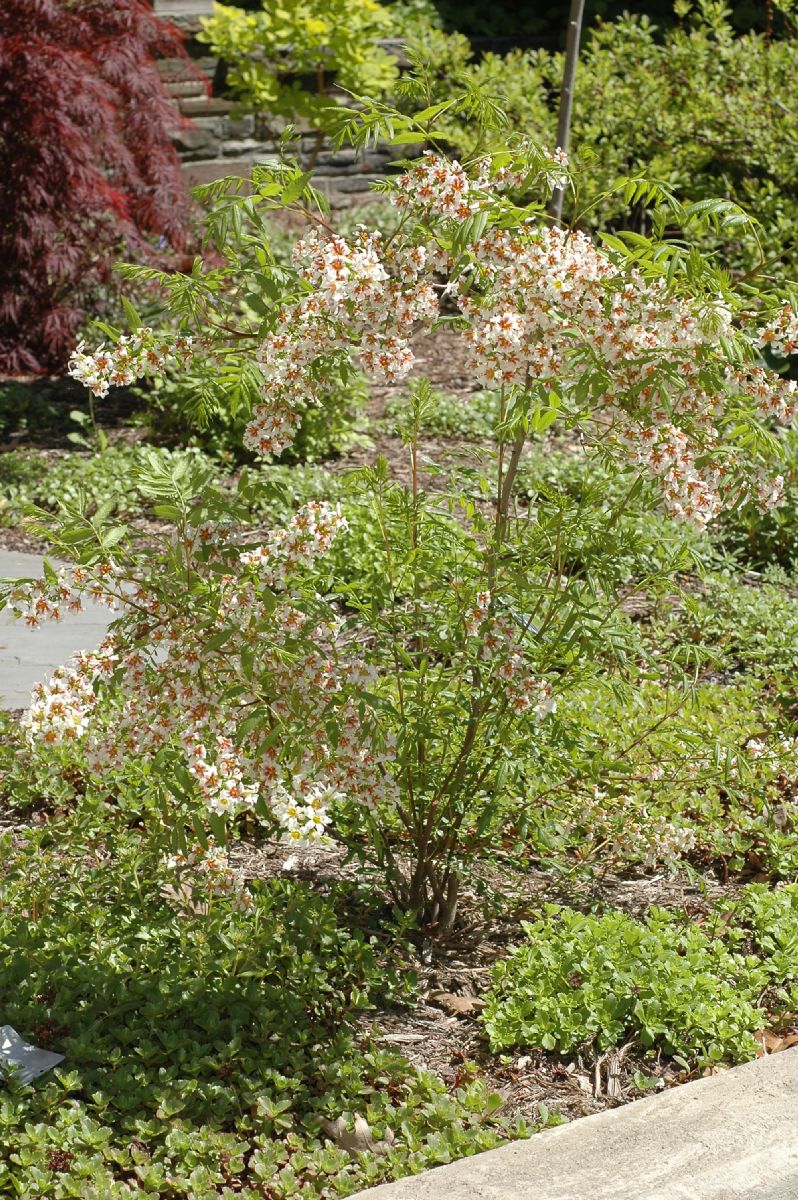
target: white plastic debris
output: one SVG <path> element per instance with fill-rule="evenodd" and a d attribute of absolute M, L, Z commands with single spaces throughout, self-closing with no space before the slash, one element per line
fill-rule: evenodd
<path fill-rule="evenodd" d="M 52 1068 L 63 1060 L 64 1055 L 44 1050 L 24 1041 L 10 1025 L 2 1025 L 0 1029 L 0 1069 L 15 1068 L 14 1077 L 20 1082 L 26 1084 Z"/>

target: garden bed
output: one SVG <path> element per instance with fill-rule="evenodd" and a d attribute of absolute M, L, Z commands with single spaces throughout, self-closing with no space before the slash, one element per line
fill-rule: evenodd
<path fill-rule="evenodd" d="M 347 859 L 340 843 L 297 851 L 243 821 L 229 857 L 234 901 L 195 894 L 166 843 L 172 803 L 156 772 L 132 760 L 99 781 L 79 753 L 32 755 L 12 717 L 3 737 L 0 826 L 7 857 L 0 875 L 0 983 L 5 1019 L 32 1040 L 65 1053 L 64 1067 L 32 1089 L 14 1089 L 0 1120 L 0 1195 L 22 1171 L 27 1186 L 102 1200 L 122 1195 L 259 1198 L 332 1197 L 528 1135 L 553 1120 L 579 1118 L 792 1043 L 798 999 L 791 959 L 796 920 L 798 753 L 795 742 L 798 625 L 791 545 L 798 506 L 791 490 L 780 518 L 733 514 L 705 532 L 669 521 L 647 495 L 613 522 L 610 585 L 618 601 L 592 646 L 598 669 L 560 702 L 561 744 L 546 741 L 506 803 L 493 849 L 476 855 L 465 873 L 453 928 L 402 918 L 380 876 Z M 379 531 L 343 478 L 383 457 L 390 480 L 414 484 L 410 451 L 394 428 L 407 385 L 375 386 L 327 460 L 253 470 L 209 436 L 187 449 L 173 424 L 151 438 L 123 423 L 111 405 L 78 453 L 65 450 L 66 425 L 26 431 L 0 463 L 1 546 L 38 552 L 46 546 L 19 524 L 26 501 L 50 511 L 89 495 L 88 514 L 112 499 L 138 550 L 156 552 L 175 529 L 136 486 L 142 467 L 184 465 L 212 474 L 220 495 L 245 494 L 251 535 L 281 525 L 314 496 L 341 503 L 350 525 L 345 544 L 329 552 L 334 576 L 354 589 L 376 572 Z M 430 380 L 415 472 L 434 497 L 475 458 L 490 461 L 496 395 L 474 388 L 458 338 L 441 331 L 414 339 L 416 377 Z M 561 499 L 589 513 L 588 532 L 568 568 L 577 575 L 617 496 L 617 485 L 571 434 L 531 439 L 512 500 L 521 518 Z M 605 980 L 582 946 L 604 937 L 604 920 L 617 921 L 618 943 Z M 647 974 L 657 940 L 676 985 L 672 1009 Z M 544 1024 L 535 974 L 560 963 Z M 493 512 L 490 493 L 467 495 L 475 511 Z M 648 584 L 664 562 L 678 564 L 661 587 Z M 541 944 L 560 956 L 553 965 L 533 959 Z M 615 988 L 620 1016 L 606 1009 Z"/>

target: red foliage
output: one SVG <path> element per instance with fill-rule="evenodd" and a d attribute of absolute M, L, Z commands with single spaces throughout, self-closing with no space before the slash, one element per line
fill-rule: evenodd
<path fill-rule="evenodd" d="M 0 258 L 0 373 L 61 370 L 87 310 L 97 303 L 117 258 L 130 254 L 143 261 L 156 261 L 166 245 L 181 247 L 190 205 L 177 156 L 168 133 L 180 120 L 158 73 L 153 55 L 184 56 L 179 33 L 157 17 L 143 0 L 0 0 Z"/>

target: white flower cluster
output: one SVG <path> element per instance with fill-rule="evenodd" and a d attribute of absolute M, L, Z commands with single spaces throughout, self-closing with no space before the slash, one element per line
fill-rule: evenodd
<path fill-rule="evenodd" d="M 338 533 L 347 529 L 347 523 L 340 510 L 340 505 L 333 506 L 326 502 L 312 501 L 302 507 L 292 519 L 287 529 L 273 531 L 268 541 L 239 555 L 239 561 L 243 567 L 257 567 L 262 580 L 271 584 L 283 579 L 287 574 L 301 566 L 310 566 L 318 555 L 327 553 Z"/>
<path fill-rule="evenodd" d="M 246 448 L 264 457 L 276 456 L 293 443 L 300 424 L 301 417 L 300 412 L 284 401 L 281 403 L 275 399 L 268 405 L 258 405 L 254 411 L 252 419 L 248 422 L 243 435 L 243 443 Z"/>
<path fill-rule="evenodd" d="M 293 779 L 293 792 L 279 785 L 272 798 L 272 808 L 283 832 L 283 839 L 295 843 L 325 840 L 327 826 L 331 823 L 330 806 L 344 798 L 342 794 L 330 786 L 317 783 L 310 783 L 299 775 Z"/>
<path fill-rule="evenodd" d="M 681 861 L 694 849 L 697 839 L 695 832 L 684 823 L 668 820 L 659 815 L 651 816 L 647 809 L 643 807 L 640 820 L 630 822 L 619 842 L 638 852 L 643 866 L 649 869 L 653 869 L 661 865 L 672 871 L 676 869 Z"/>
<path fill-rule="evenodd" d="M 750 496 L 755 498 L 760 508 L 767 511 L 779 506 L 784 499 L 784 477 L 780 475 L 772 478 L 760 470 L 753 477 L 750 487 Z"/>
<path fill-rule="evenodd" d="M 688 520 L 703 527 L 717 516 L 722 508 L 722 500 L 718 490 L 720 479 L 719 471 L 698 470 L 693 449 L 685 433 L 672 424 L 664 423 L 636 429 L 625 428 L 618 437 L 626 444 L 631 460 L 646 467 L 652 475 L 662 480 L 662 495 L 665 507 L 672 516 Z"/>
<path fill-rule="evenodd" d="M 579 379 L 603 378 L 605 389 L 594 418 L 606 441 L 608 432 L 661 482 L 664 504 L 672 515 L 706 525 L 727 502 L 735 502 L 743 484 L 735 476 L 737 462 L 722 450 L 716 423 L 724 414 L 723 384 L 714 389 L 707 382 L 707 352 L 716 348 L 731 329 L 732 313 L 720 299 L 691 302 L 671 296 L 663 280 L 646 281 L 636 270 L 624 274 L 584 234 L 530 224 L 518 230 L 490 229 L 471 249 L 478 267 L 471 290 L 461 290 L 458 304 L 471 323 L 465 335 L 471 346 L 470 366 L 478 380 L 489 386 L 531 389 L 544 383 L 565 391 Z M 789 421 L 795 413 L 795 386 L 770 373 L 738 372 L 730 390 L 754 400 L 761 411 Z M 750 487 L 751 494 L 770 496 L 778 484 L 771 488 Z"/>
<path fill-rule="evenodd" d="M 41 622 L 49 620 L 60 621 L 65 612 L 82 612 L 85 596 L 114 610 L 119 607 L 119 598 L 114 588 L 117 569 L 111 561 L 94 568 L 96 575 L 93 579 L 84 568 L 62 568 L 56 573 L 55 578 L 43 578 L 14 588 L 9 596 L 8 609 L 14 616 L 22 618 L 30 628 L 36 628 Z"/>
<path fill-rule="evenodd" d="M 232 815 L 244 808 L 252 808 L 258 800 L 259 785 L 244 782 L 245 767 L 231 739 L 218 734 L 215 738 L 213 752 L 209 762 L 209 752 L 204 743 L 198 739 L 202 731 L 184 729 L 180 735 L 189 772 L 197 782 L 200 793 L 209 810 L 215 814 L 222 816 Z"/>
<path fill-rule="evenodd" d="M 247 910 L 252 904 L 252 899 L 240 874 L 230 866 L 227 856 L 217 845 L 213 838 L 209 838 L 206 848 L 197 843 L 186 851 L 169 856 L 166 861 L 168 868 L 175 873 L 178 886 L 174 894 L 177 899 L 185 899 L 194 907 L 211 897 L 218 895 L 231 899 L 235 908 Z"/>
<path fill-rule="evenodd" d="M 551 189 L 563 188 L 567 182 L 568 154 L 560 148 L 552 151 L 540 147 L 535 153 L 538 169 L 535 173 L 528 166 L 521 167 L 502 165 L 493 172 L 489 161 L 483 162 L 475 178 L 471 180 L 461 164 L 455 159 L 448 160 L 429 150 L 404 173 L 398 178 L 393 203 L 400 209 L 408 209 L 464 221 L 483 208 L 490 194 L 524 186 L 534 173 Z"/>
<path fill-rule="evenodd" d="M 582 233 L 568 237 L 556 227 L 538 229 L 531 226 L 525 232 L 494 229 L 485 234 L 472 249 L 481 274 L 482 288 L 473 294 L 463 294 L 458 302 L 462 312 L 472 320 L 465 335 L 471 350 L 469 365 L 478 380 L 489 386 L 527 386 L 531 382 L 559 379 L 564 367 L 563 355 L 574 339 L 574 318 L 583 318 L 591 305 L 603 318 L 604 282 L 615 274 L 609 262 Z"/>
<path fill-rule="evenodd" d="M 481 198 L 479 189 L 473 185 L 460 163 L 455 160 L 447 160 L 431 152 L 427 153 L 397 180 L 394 202 L 397 207 L 421 209 L 443 216 L 466 220 L 479 210 Z"/>
<path fill-rule="evenodd" d="M 478 592 L 471 607 L 466 614 L 466 631 L 469 636 L 474 636 L 479 632 L 489 613 L 492 600 L 491 592 L 486 589 Z"/>
<path fill-rule="evenodd" d="M 395 735 L 388 735 L 379 747 L 375 743 L 375 728 L 369 723 L 366 706 L 353 702 L 350 698 L 342 712 L 342 726 L 335 743 L 334 753 L 323 759 L 325 774 L 333 786 L 343 793 L 356 798 L 360 805 L 372 810 L 382 803 L 395 803 L 399 795 L 399 789 L 389 769 L 395 760 Z M 374 685 L 374 670 L 356 660 L 349 665 L 348 679 L 350 686 L 358 688 L 360 696 Z"/>
<path fill-rule="evenodd" d="M 543 160 L 537 176 L 541 176 L 550 190 L 564 189 L 568 180 L 567 172 L 569 164 L 568 154 L 561 147 L 551 151 L 544 147 L 540 147 L 534 158 Z M 529 181 L 531 172 L 525 169 L 513 169 L 503 165 L 491 177 L 485 172 L 482 176 L 483 182 L 497 191 L 520 188 Z"/>
<path fill-rule="evenodd" d="M 785 304 L 776 316 L 765 326 L 760 330 L 757 343 L 760 347 L 769 349 L 776 355 L 780 357 L 788 357 L 798 352 L 798 314 L 790 304 Z"/>
<path fill-rule="evenodd" d="M 779 768 L 788 767 L 792 769 L 798 769 L 798 737 L 782 737 L 773 745 L 760 738 L 750 738 L 746 744 L 745 748 L 750 757 L 756 760 L 764 760 L 774 767 Z"/>
<path fill-rule="evenodd" d="M 241 572 L 240 531 L 228 524 L 203 523 L 192 528 L 180 544 L 194 580 L 213 593 L 217 624 L 199 626 L 186 605 L 183 589 L 148 563 L 136 565 L 128 575 L 109 563 L 60 577 L 52 603 L 65 603 L 59 589 L 78 585 L 79 594 L 101 594 L 121 607 L 118 658 L 109 643 L 98 656 L 85 658 L 77 675 L 58 672 L 50 694 L 38 688 L 28 717 L 32 735 L 50 742 L 86 734 L 95 694 L 113 670 L 117 684 L 107 698 L 101 719 L 93 718 L 87 745 L 88 764 L 97 773 L 114 770 L 132 757 L 150 759 L 164 751 L 178 750 L 208 810 L 226 817 L 251 808 L 261 795 L 293 839 L 321 836 L 328 822 L 329 803 L 344 792 L 368 808 L 396 792 L 390 773 L 391 746 L 375 752 L 371 717 L 360 701 L 374 681 L 358 647 L 340 646 L 341 620 L 331 612 L 321 621 L 317 608 L 306 613 L 290 590 L 275 595 L 270 586 L 288 570 L 326 551 L 345 524 L 337 508 L 315 501 L 301 510 L 287 529 L 275 531 L 245 562 L 256 570 Z M 50 593 L 35 584 L 16 598 L 20 613 Z M 262 719 L 244 735 L 239 725 L 257 703 Z M 286 781 L 294 779 L 290 792 L 298 809 L 284 810 Z M 208 649 L 208 640 L 224 634 L 218 649 Z M 345 687 L 359 698 L 357 703 L 339 695 Z M 243 678 L 252 679 L 251 691 L 241 689 Z M 281 750 L 274 747 L 273 736 L 279 729 Z"/>
<path fill-rule="evenodd" d="M 773 419 L 785 425 L 793 421 L 798 411 L 798 383 L 794 380 L 783 378 L 760 367 L 751 367 L 744 369 L 729 369 L 726 373 L 730 393 L 752 397 L 759 412 L 765 419 Z"/>
<path fill-rule="evenodd" d="M 315 230 L 311 235 L 295 244 L 293 251 L 293 262 L 302 269 L 303 276 L 316 292 L 324 297 L 325 308 L 333 315 L 344 310 L 347 302 L 351 305 L 375 300 L 380 296 L 390 277 L 381 258 L 381 236 L 377 233 L 370 233 L 363 228 L 357 231 L 354 242 L 350 244 L 343 237 L 333 237 L 325 242 Z"/>
<path fill-rule="evenodd" d="M 555 711 L 557 706 L 550 684 L 533 676 L 522 650 L 517 641 L 515 625 L 508 617 L 491 614 L 492 597 L 489 589 L 478 592 L 472 605 L 466 613 L 466 631 L 469 637 L 480 637 L 482 655 L 492 663 L 497 678 L 502 681 L 509 706 L 518 716 L 530 712 L 540 720 Z"/>
<path fill-rule="evenodd" d="M 363 368 L 376 379 L 394 382 L 406 376 L 414 361 L 408 342 L 416 321 L 433 321 L 438 314 L 438 300 L 433 288 L 418 281 L 427 261 L 423 246 L 383 250 L 381 234 L 359 229 L 351 241 L 338 237 L 323 239 L 316 231 L 297 243 L 293 253 L 294 263 L 313 290 L 280 313 L 277 327 L 262 343 L 257 356 L 268 401 L 256 408 L 245 432 L 245 445 L 257 453 L 274 456 L 291 443 L 298 426 L 301 406 L 321 400 L 325 372 L 318 371 L 318 363 L 332 364 L 356 345 Z"/>
<path fill-rule="evenodd" d="M 102 346 L 92 353 L 85 353 L 85 343 L 81 341 L 69 359 L 68 374 L 86 386 L 97 397 L 107 396 L 111 386 L 126 386 L 145 376 L 160 372 L 169 357 L 178 357 L 184 364 L 190 360 L 192 353 L 192 338 L 181 335 L 170 341 L 155 337 L 151 328 L 142 327 L 134 333 L 121 336 L 115 344 L 107 348 Z"/>
<path fill-rule="evenodd" d="M 592 793 L 583 803 L 578 822 L 593 839 L 603 845 L 609 842 L 612 853 L 624 859 L 633 858 L 650 870 L 662 867 L 672 871 L 677 869 L 681 860 L 694 849 L 698 841 L 695 830 L 686 819 L 679 817 L 670 820 L 659 813 L 651 813 L 647 805 L 626 795 L 609 795 L 606 790 L 595 786 Z M 650 778 L 659 778 L 663 772 L 656 767 L 650 774 Z M 707 767 L 708 763 L 696 764 L 696 771 L 690 771 L 694 777 L 699 766 Z"/>
<path fill-rule="evenodd" d="M 73 655 L 70 666 L 57 666 L 48 682 L 37 683 L 33 689 L 31 701 L 22 721 L 31 744 L 42 743 L 50 747 L 76 741 L 88 733 L 90 716 L 96 703 L 94 681 L 98 676 L 109 674 L 116 660 L 112 639 L 107 639 L 96 654 L 81 652 Z"/>

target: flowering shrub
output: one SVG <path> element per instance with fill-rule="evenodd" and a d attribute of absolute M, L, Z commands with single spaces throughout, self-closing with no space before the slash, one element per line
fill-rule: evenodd
<path fill-rule="evenodd" d="M 402 218 L 390 238 L 362 227 L 351 239 L 338 236 L 314 205 L 315 195 L 298 170 L 256 168 L 251 199 L 226 198 L 227 267 L 164 279 L 167 313 L 182 326 L 172 338 L 143 329 L 92 355 L 80 348 L 71 370 L 97 393 L 134 362 L 146 370 L 192 355 L 192 373 L 231 380 L 248 396 L 259 387 L 244 437 L 264 458 L 279 454 L 295 435 L 297 406 L 322 396 L 324 379 L 358 365 L 377 381 L 398 381 L 414 367 L 413 334 L 446 323 L 464 340 L 473 374 L 499 391 L 494 467 L 466 472 L 441 493 L 424 484 L 418 444 L 429 388 L 413 388 L 400 426 L 411 466 L 408 488 L 393 481 L 384 462 L 359 473 L 352 485 L 379 525 L 382 567 L 366 588 L 328 575 L 323 556 L 347 530 L 339 508 L 311 501 L 285 527 L 263 535 L 241 523 L 235 506 L 210 492 L 192 499 L 162 470 L 142 479 L 178 532 L 159 554 L 143 558 L 130 551 L 123 528 L 106 532 L 80 514 L 59 531 L 82 566 L 12 592 L 11 606 L 32 625 L 96 594 L 122 612 L 102 650 L 38 691 L 30 722 L 32 739 L 87 738 L 94 770 L 110 771 L 129 755 L 152 757 L 177 805 L 200 807 L 214 836 L 224 838 L 241 812 L 252 811 L 291 842 L 325 837 L 330 825 L 377 866 L 394 899 L 446 930 L 455 918 L 462 862 L 498 835 L 501 796 L 518 785 L 519 756 L 556 731 L 556 698 L 578 677 L 598 671 L 614 653 L 604 633 L 616 601 L 601 565 L 567 573 L 568 549 L 583 519 L 578 508 L 533 515 L 514 506 L 515 481 L 526 442 L 555 423 L 574 430 L 636 488 L 641 474 L 651 479 L 670 515 L 702 527 L 728 506 L 777 503 L 781 483 L 770 467 L 772 420 L 791 420 L 796 386 L 761 365 L 760 347 L 796 337 L 798 315 L 747 310 L 725 279 L 699 258 L 655 242 L 629 254 L 620 242 L 601 250 L 584 235 L 546 224 L 542 206 L 568 167 L 562 155 L 519 143 L 463 165 L 430 152 L 387 187 Z M 292 271 L 273 265 L 258 222 L 259 207 L 279 205 L 303 213 L 312 226 L 295 246 Z M 401 140 L 433 117 L 403 118 L 374 106 L 348 119 L 356 140 L 387 122 Z M 260 297 L 261 322 L 244 323 L 225 281 Z M 722 224 L 729 206 L 706 209 L 706 219 Z M 605 513 L 610 527 L 623 512 L 623 499 Z M 443 298 L 458 314 L 444 317 Z"/>

